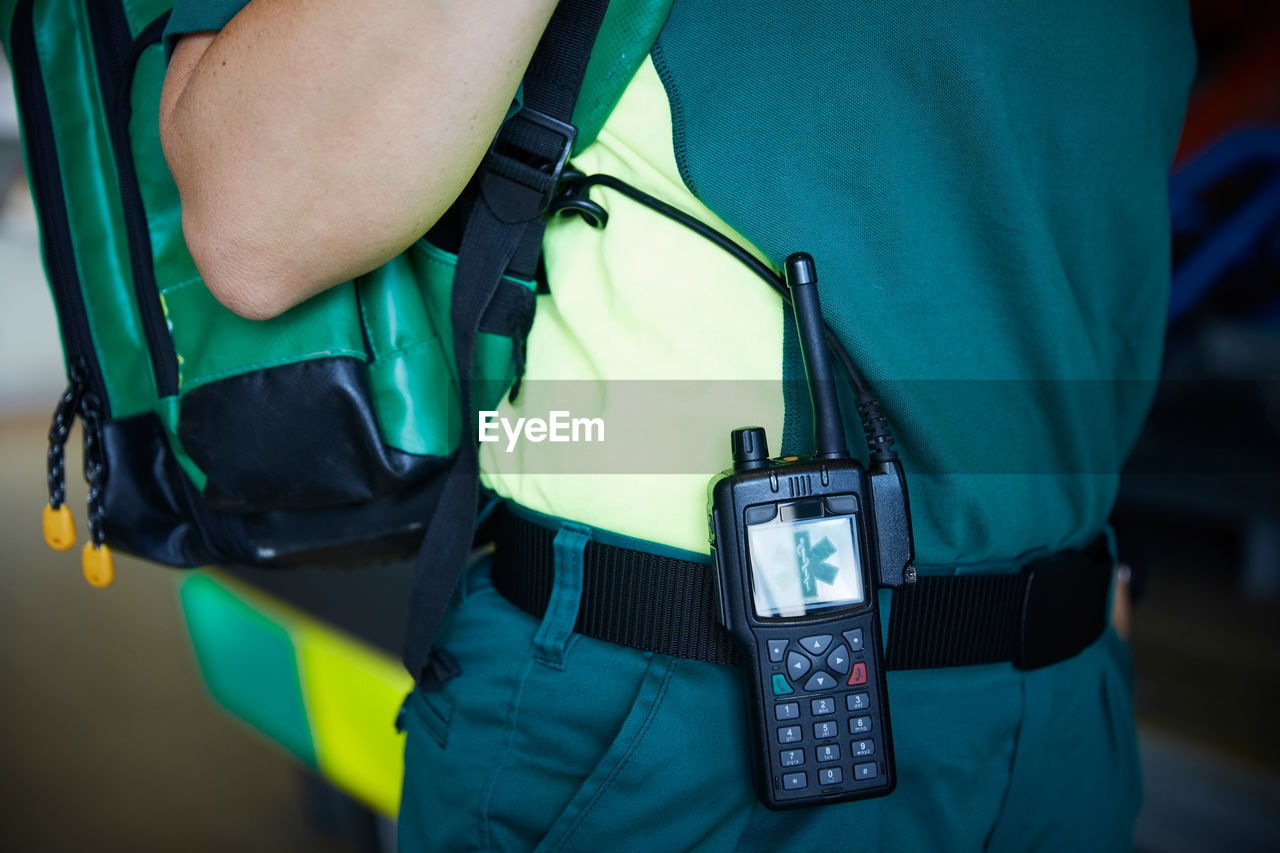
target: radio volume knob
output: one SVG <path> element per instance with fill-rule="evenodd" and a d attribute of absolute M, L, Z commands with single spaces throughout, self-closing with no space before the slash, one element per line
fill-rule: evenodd
<path fill-rule="evenodd" d="M 763 427 L 753 426 L 734 429 L 731 433 L 732 458 L 735 471 L 747 471 L 767 466 L 769 459 L 766 432 Z"/>

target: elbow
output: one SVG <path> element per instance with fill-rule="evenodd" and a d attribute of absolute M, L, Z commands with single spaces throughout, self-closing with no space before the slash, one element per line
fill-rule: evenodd
<path fill-rule="evenodd" d="M 205 286 L 219 303 L 235 314 L 248 320 L 261 321 L 276 317 L 302 300 L 297 294 L 303 287 L 289 278 L 287 265 L 280 262 L 278 253 L 246 236 L 243 228 L 225 223 L 225 217 L 203 215 L 184 206 L 182 217 L 184 236 L 190 253 Z"/>
<path fill-rule="evenodd" d="M 302 300 L 306 290 L 285 246 L 278 245 L 278 231 L 261 226 L 265 214 L 261 200 L 235 187 L 234 174 L 220 173 L 179 144 L 162 114 L 161 141 L 180 196 L 183 238 L 204 284 L 219 303 L 242 318 L 253 320 L 270 320 Z"/>

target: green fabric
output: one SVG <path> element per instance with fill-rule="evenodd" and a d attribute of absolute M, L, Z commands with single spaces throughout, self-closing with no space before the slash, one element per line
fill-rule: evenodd
<path fill-rule="evenodd" d="M 889 798 L 773 813 L 755 801 L 739 672 L 729 667 L 651 654 L 569 633 L 577 608 L 553 608 L 541 622 L 513 607 L 492 588 L 483 564 L 475 569 L 438 644 L 457 659 L 462 673 L 435 692 L 415 691 L 406 702 L 406 774 L 399 826 L 401 851 L 480 849 L 586 851 L 620 849 L 724 851 L 745 849 L 803 853 L 831 848 L 894 851 L 1072 849 L 1126 850 L 1138 806 L 1140 783 L 1130 700 L 1132 669 L 1125 646 L 1111 631 L 1078 657 L 1057 666 L 1024 673 L 1007 664 L 889 673 L 888 682 L 899 785 Z M 555 599 L 573 598 L 580 585 L 580 526 L 567 524 L 558 536 Z"/>
<path fill-rule="evenodd" d="M 185 392 L 218 379 L 292 362 L 327 356 L 347 356 L 365 360 L 366 354 L 361 337 L 359 310 L 351 284 L 338 285 L 296 306 L 278 317 L 265 321 L 245 320 L 218 303 L 199 278 L 165 288 L 161 292 L 170 331 L 179 360 L 180 390 Z"/>
<path fill-rule="evenodd" d="M 316 767 L 316 754 L 300 681 L 295 650 L 288 632 L 252 606 L 251 602 L 209 576 L 197 573 L 186 580 L 180 588 L 181 604 L 200 670 L 212 695 L 228 711 L 282 745 L 309 766 Z"/>
<path fill-rule="evenodd" d="M 171 0 L 127 0 L 123 5 L 124 14 L 129 23 L 131 31 L 136 35 L 163 15 L 169 13 L 173 4 Z M 157 53 L 163 54 L 161 50 L 157 49 Z"/>
<path fill-rule="evenodd" d="M 37 47 L 49 102 L 59 106 L 49 112 L 59 152 L 76 152 L 76 156 L 62 158 L 62 177 L 75 255 L 95 349 L 102 354 L 102 374 L 113 416 L 119 418 L 149 410 L 156 402 L 156 391 L 139 314 L 131 297 L 132 279 L 118 188 L 114 183 L 116 171 L 96 71 L 91 64 L 91 37 L 83 5 L 73 3 L 59 14 L 36 17 Z M 65 15 L 77 16 L 73 26 L 68 25 Z"/>
<path fill-rule="evenodd" d="M 166 56 L 170 55 L 178 37 L 187 33 L 221 30 L 242 8 L 248 4 L 249 0 L 178 0 L 172 4 L 173 8 L 171 16 L 164 33 L 164 45 Z"/>
<path fill-rule="evenodd" d="M 575 143 L 575 155 L 594 142 L 608 117 L 616 105 L 627 85 L 647 56 L 662 27 L 673 0 L 611 0 L 603 20 L 586 71 L 581 92 L 574 111 L 573 122 L 578 131 Z"/>
<path fill-rule="evenodd" d="M 1102 526 L 1113 502 L 1120 465 L 1143 421 L 1158 374 L 1169 271 L 1166 173 L 1178 135 L 1194 58 L 1186 12 L 1158 2 L 1012 7 L 967 0 L 789 7 L 760 1 L 738 4 L 728 17 L 710 0 L 677 0 L 653 54 L 672 105 L 676 158 L 688 188 L 777 264 L 791 251 L 808 250 L 817 260 L 826 315 L 885 403 L 908 471 L 919 563 L 949 565 L 1083 542 Z M 788 398 L 789 451 L 807 436 L 807 399 L 796 393 Z M 783 372 L 800 376 L 793 345 Z"/>
<path fill-rule="evenodd" d="M 416 264 L 418 270 L 426 273 L 420 290 L 418 274 L 409 254 L 404 254 L 360 279 L 357 291 L 367 340 L 373 360 L 368 373 L 382 439 L 390 445 L 410 453 L 443 456 L 457 443 L 459 424 L 451 414 L 457 412 L 459 405 L 453 382 L 453 358 L 432 318 L 449 316 L 446 309 L 454 265 Z M 423 243 L 414 251 L 435 252 Z M 428 310 L 428 302 L 436 302 L 434 313 Z M 438 305 L 442 289 L 444 305 Z"/>

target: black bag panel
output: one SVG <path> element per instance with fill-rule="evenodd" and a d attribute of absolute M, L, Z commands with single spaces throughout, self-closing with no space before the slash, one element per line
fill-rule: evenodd
<path fill-rule="evenodd" d="M 235 520 L 243 526 L 243 540 L 253 544 L 254 553 L 231 563 L 271 568 L 314 567 L 354 568 L 407 560 L 418 552 L 426 525 L 437 506 L 447 477 L 437 476 L 415 486 L 409 486 L 357 505 L 289 512 L 271 512 L 245 516 Z"/>
<path fill-rule="evenodd" d="M 149 413 L 104 424 L 101 437 L 111 464 L 103 479 L 106 534 L 113 547 L 146 559 L 181 568 L 218 564 L 273 568 L 332 566 L 343 567 L 371 566 L 407 560 L 417 552 L 425 525 L 444 485 L 441 477 L 424 484 L 407 484 L 397 491 L 354 506 L 245 515 L 211 513 L 173 454 L 159 417 Z"/>
<path fill-rule="evenodd" d="M 220 513 L 248 514 L 339 507 L 351 514 L 357 505 L 425 481 L 444 464 L 439 457 L 413 455 L 385 445 L 380 435 L 367 388 L 364 363 L 354 357 L 334 356 L 286 364 L 218 380 L 183 395 L 177 432 L 183 449 L 208 478 L 202 494 L 209 508 Z"/>
<path fill-rule="evenodd" d="M 102 426 L 101 437 L 109 464 L 103 482 L 104 529 L 111 544 L 135 555 L 174 566 L 189 567 L 224 561 L 229 555 L 211 541 L 213 527 L 208 520 L 202 525 L 197 519 L 199 497 L 174 456 L 160 419 L 154 414 L 147 413 L 108 422 Z"/>

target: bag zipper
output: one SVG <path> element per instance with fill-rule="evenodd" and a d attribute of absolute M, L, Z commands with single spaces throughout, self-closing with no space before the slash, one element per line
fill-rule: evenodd
<path fill-rule="evenodd" d="M 47 463 L 49 506 L 46 512 L 45 533 L 50 545 L 62 551 L 71 546 L 75 531 L 65 507 L 65 444 L 77 414 L 84 425 L 85 475 L 89 485 L 88 511 L 89 537 L 84 556 L 85 574 L 95 586 L 109 584 L 112 571 L 110 552 L 105 546 L 103 495 L 107 473 L 102 426 L 110 417 L 110 403 L 94 346 L 72 240 L 69 219 L 47 93 L 38 54 L 33 15 L 34 0 L 19 0 L 10 23 L 11 56 L 32 194 L 40 216 L 42 253 L 59 320 L 66 358 L 69 384 L 56 409 L 50 430 Z"/>
<path fill-rule="evenodd" d="M 85 387 L 95 392 L 104 418 L 110 418 L 110 409 L 100 368 L 95 355 L 75 258 L 51 118 L 37 51 L 32 14 L 33 0 L 21 0 L 15 10 L 11 26 L 11 54 L 14 67 L 15 90 L 19 104 L 32 193 L 43 223 L 41 229 L 43 256 L 60 323 L 70 376 L 73 364 L 80 362 Z"/>
<path fill-rule="evenodd" d="M 172 396 L 178 392 L 178 368 L 176 351 L 169 333 L 155 278 L 149 231 L 132 153 L 129 125 L 131 117 L 131 87 L 137 60 L 142 50 L 161 40 L 169 12 L 165 13 L 145 27 L 135 40 L 122 3 L 86 2 L 99 78 L 99 85 L 112 145 L 128 242 L 135 299 L 150 355 L 158 397 Z"/>

